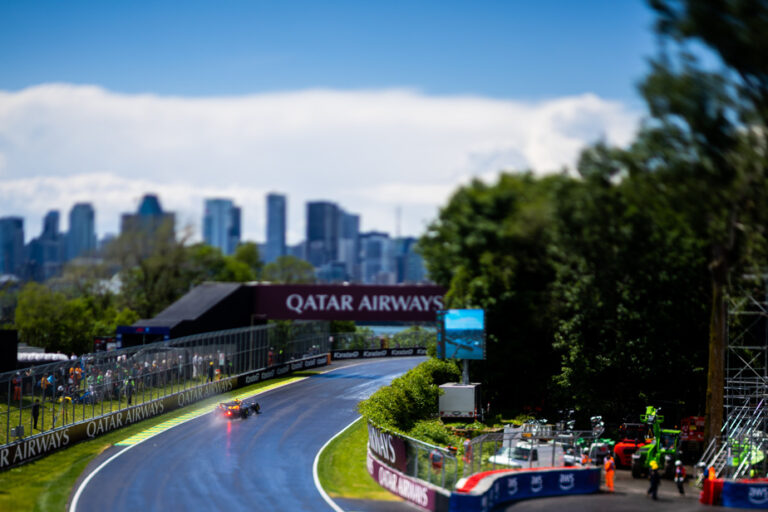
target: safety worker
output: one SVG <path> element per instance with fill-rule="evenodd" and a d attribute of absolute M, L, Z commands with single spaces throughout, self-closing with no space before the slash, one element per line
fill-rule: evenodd
<path fill-rule="evenodd" d="M 468 437 L 463 441 L 464 455 L 464 462 L 467 463 L 471 463 L 472 459 L 472 446 L 471 441 Z"/>
<path fill-rule="evenodd" d="M 716 471 L 714 467 L 715 466 L 710 466 L 708 472 L 708 478 L 711 480 L 715 480 L 716 478 Z"/>
<path fill-rule="evenodd" d="M 660 481 L 661 476 L 660 476 L 658 463 L 654 459 L 650 463 L 650 472 L 649 477 L 650 485 L 646 495 L 650 495 L 652 499 L 657 500 L 658 489 Z"/>
<path fill-rule="evenodd" d="M 605 479 L 606 486 L 609 492 L 614 492 L 614 483 L 615 469 L 616 469 L 614 460 L 612 456 L 608 454 L 604 461 Z"/>
<path fill-rule="evenodd" d="M 433 449 L 429 455 L 429 459 L 433 470 L 440 470 L 443 465 L 443 455 L 438 449 Z"/>
<path fill-rule="evenodd" d="M 686 472 L 685 468 L 680 460 L 676 460 L 675 467 L 674 480 L 681 496 L 685 494 L 684 491 L 684 484 L 686 476 Z"/>
<path fill-rule="evenodd" d="M 588 454 L 588 451 L 585 449 L 582 453 L 581 464 L 582 466 L 586 466 L 590 464 L 592 462 L 591 459 Z"/>

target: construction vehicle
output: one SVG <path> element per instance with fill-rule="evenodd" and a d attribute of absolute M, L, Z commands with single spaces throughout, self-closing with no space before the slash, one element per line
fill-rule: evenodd
<path fill-rule="evenodd" d="M 640 423 L 624 423 L 619 426 L 618 433 L 619 442 L 614 445 L 614 458 L 617 468 L 630 468 L 632 464 L 632 455 L 640 448 L 650 443 L 650 435 L 648 426 Z"/>
<path fill-rule="evenodd" d="M 664 478 L 672 478 L 674 471 L 674 462 L 678 459 L 680 442 L 680 430 L 665 429 L 661 428 L 664 418 L 654 406 L 647 406 L 645 414 L 641 415 L 641 422 L 649 428 L 654 436 L 651 442 L 638 449 L 632 456 L 632 463 L 631 470 L 633 478 L 647 477 L 651 463 L 655 461 Z"/>

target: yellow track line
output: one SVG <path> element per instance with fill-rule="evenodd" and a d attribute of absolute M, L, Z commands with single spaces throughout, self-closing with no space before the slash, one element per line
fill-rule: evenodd
<path fill-rule="evenodd" d="M 211 412 L 211 405 L 205 405 L 192 410 L 182 415 L 158 424 L 116 443 L 115 446 L 130 446 L 167 430 L 175 426 L 203 415 Z M 267 391 L 308 378 L 305 376 L 293 378 L 261 388 L 255 394 L 253 390 L 239 393 L 235 395 L 229 395 L 224 401 L 228 401 L 236 399 L 244 399 L 261 394 Z"/>

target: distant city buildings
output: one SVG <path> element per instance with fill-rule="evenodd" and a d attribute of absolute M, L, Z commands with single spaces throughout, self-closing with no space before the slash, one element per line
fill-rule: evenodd
<path fill-rule="evenodd" d="M 69 231 L 67 237 L 67 260 L 71 260 L 94 252 L 96 248 L 95 214 L 93 207 L 90 203 L 76 203 L 70 211 L 69 218 Z"/>
<path fill-rule="evenodd" d="M 230 199 L 206 199 L 204 206 L 203 229 L 203 239 L 206 244 L 220 249 L 224 255 L 232 255 L 240 243 L 241 239 L 241 211 Z"/>
<path fill-rule="evenodd" d="M 388 233 L 379 231 L 360 232 L 361 215 L 348 212 L 332 201 L 311 201 L 306 204 L 306 238 L 297 244 L 287 245 L 287 198 L 284 194 L 271 193 L 266 196 L 266 242 L 259 244 L 261 257 L 265 263 L 275 262 L 280 256 L 290 255 L 313 264 L 318 282 L 350 282 L 372 284 L 419 283 L 428 281 L 423 260 L 416 250 L 417 239 L 408 237 L 391 238 Z M 17 217 L 0 217 L 0 274 L 26 280 L 44 281 L 60 274 L 64 264 L 75 258 L 94 257 L 115 235 L 109 235 L 97 245 L 94 207 L 89 203 L 76 203 L 69 212 L 69 232 L 60 231 L 60 213 L 55 210 L 48 211 L 42 223 L 42 233 L 24 246 L 24 219 Z M 120 236 L 139 237 L 142 250 L 149 253 L 159 236 L 175 240 L 175 214 L 163 210 L 156 194 L 145 194 L 135 212 L 121 215 Z M 205 198 L 202 231 L 204 243 L 218 248 L 226 255 L 232 255 L 242 239 L 241 208 L 228 198 Z"/>
<path fill-rule="evenodd" d="M 274 193 L 269 193 L 266 199 L 266 240 L 263 258 L 265 263 L 270 263 L 287 254 L 286 239 L 287 224 L 286 219 L 286 196 Z"/>
<path fill-rule="evenodd" d="M 24 264 L 24 236 L 23 219 L 19 217 L 4 217 L 0 219 L 0 274 L 4 274 L 21 275 Z"/>
<path fill-rule="evenodd" d="M 142 236 L 148 239 L 152 239 L 158 236 L 164 236 L 170 239 L 175 239 L 175 214 L 164 212 L 156 195 L 152 194 L 146 194 L 142 199 L 136 213 L 132 214 L 127 213 L 122 215 L 121 220 L 121 234 L 132 234 Z"/>

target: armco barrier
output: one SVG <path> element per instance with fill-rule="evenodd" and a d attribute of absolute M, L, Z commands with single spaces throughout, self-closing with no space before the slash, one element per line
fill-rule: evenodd
<path fill-rule="evenodd" d="M 726 507 L 753 509 L 768 509 L 768 481 L 762 479 L 753 481 L 744 480 L 738 481 L 727 480 L 723 481 L 720 497 L 721 504 Z"/>
<path fill-rule="evenodd" d="M 553 468 L 551 469 L 523 470 L 502 470 L 487 472 L 485 478 L 480 474 L 473 477 L 476 483 L 469 492 L 452 492 L 450 500 L 450 512 L 488 512 L 498 505 L 518 500 L 562 495 L 587 494 L 599 492 L 601 468 Z"/>
<path fill-rule="evenodd" d="M 353 359 L 362 359 L 384 357 L 426 356 L 427 352 L 426 348 L 420 347 L 413 347 L 411 348 L 399 348 L 377 349 L 363 349 L 335 350 L 331 351 L 331 356 L 333 360 Z"/>
<path fill-rule="evenodd" d="M 444 512 L 448 510 L 450 498 L 450 492 L 415 478 L 410 477 L 397 470 L 378 461 L 369 450 L 367 454 L 367 468 L 370 475 L 378 484 L 392 493 L 425 510 L 436 512 Z"/>
<path fill-rule="evenodd" d="M 322 355 L 288 362 L 283 364 L 200 385 L 162 398 L 96 418 L 54 430 L 10 444 L 0 448 L 0 470 L 4 470 L 78 442 L 94 438 L 123 427 L 176 409 L 227 391 L 273 378 L 289 374 L 295 371 L 323 366 L 327 364 L 327 355 Z"/>

